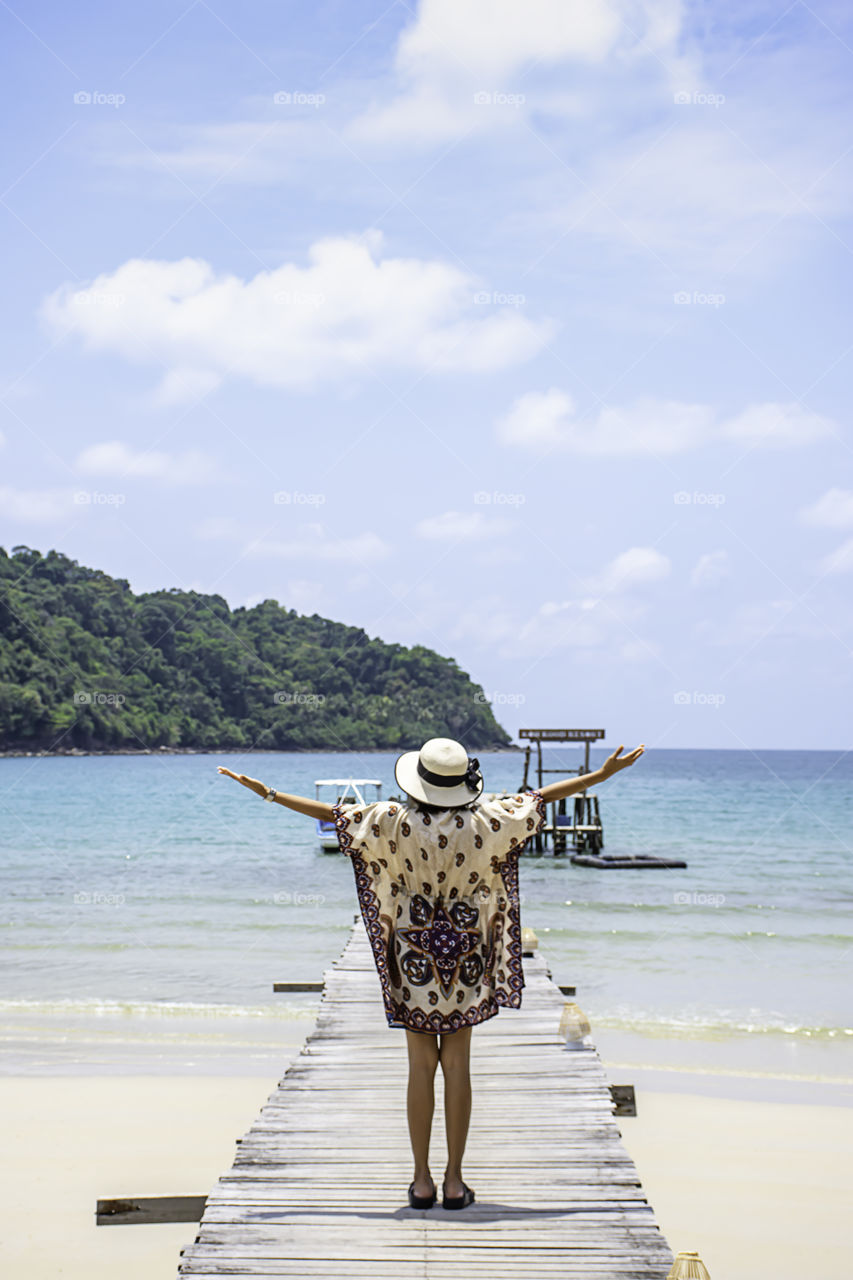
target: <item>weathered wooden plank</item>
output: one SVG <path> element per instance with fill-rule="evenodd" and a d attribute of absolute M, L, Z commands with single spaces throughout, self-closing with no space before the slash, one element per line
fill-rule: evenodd
<path fill-rule="evenodd" d="M 113 1198 L 98 1199 L 96 1203 L 96 1225 L 116 1225 L 189 1222 L 201 1221 L 208 1197 L 202 1196 L 180 1196 Z"/>

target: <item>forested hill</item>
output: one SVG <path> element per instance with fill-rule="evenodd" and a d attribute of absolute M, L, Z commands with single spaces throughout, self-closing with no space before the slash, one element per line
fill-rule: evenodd
<path fill-rule="evenodd" d="M 410 648 L 369 638 L 365 631 L 315 615 L 303 616 L 271 599 L 253 607 L 232 609 L 222 597 L 174 588 L 134 595 L 127 581 L 84 567 L 53 549 L 46 554 L 20 545 L 9 554 L 0 547 L 0 748 L 17 750 L 138 749 L 161 747 L 355 750 L 369 748 L 412 750 L 431 735 L 458 738 L 470 749 L 509 746 L 510 736 L 497 724 L 482 691 L 454 662 L 420 645 Z"/>

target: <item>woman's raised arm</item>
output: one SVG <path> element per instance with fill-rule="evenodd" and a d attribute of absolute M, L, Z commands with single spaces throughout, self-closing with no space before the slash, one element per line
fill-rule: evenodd
<path fill-rule="evenodd" d="M 310 817 L 331 821 L 335 818 L 331 806 L 326 803 L 299 796 L 295 796 L 276 791 L 273 802 L 277 803 Z M 219 766 L 217 771 L 234 779 L 260 796 L 265 797 L 269 789 L 266 784 L 243 774 L 236 774 L 223 766 Z"/>
<path fill-rule="evenodd" d="M 611 777 L 616 773 L 632 765 L 645 752 L 643 743 L 625 756 L 620 755 L 623 749 L 623 743 L 618 748 L 608 757 L 598 770 L 550 784 L 541 789 L 541 795 L 547 803 L 557 801 L 583 791 Z"/>

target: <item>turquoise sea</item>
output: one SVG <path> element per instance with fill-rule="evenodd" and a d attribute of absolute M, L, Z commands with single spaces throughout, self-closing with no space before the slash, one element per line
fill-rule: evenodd
<path fill-rule="evenodd" d="M 273 980 L 319 979 L 345 943 L 357 906 L 351 865 L 344 856 L 320 852 L 312 820 L 268 804 L 215 770 L 220 763 L 292 793 L 313 796 L 315 778 L 354 776 L 381 778 L 385 795 L 394 794 L 393 753 L 234 753 L 0 759 L 0 862 L 3 956 L 0 978 L 0 1023 L 7 1072 L 84 1060 L 119 1025 L 138 1058 L 157 1057 L 170 1039 L 194 1034 L 265 1055 L 264 1038 L 311 1019 L 317 998 L 273 995 Z M 601 1033 L 667 1040 L 675 1057 L 697 1043 L 708 1061 L 734 1047 L 741 1066 L 853 1078 L 853 754 L 829 751 L 647 750 L 637 765 L 598 786 L 607 849 L 683 856 L 688 870 L 607 871 L 581 868 L 547 854 L 522 857 L 521 922 L 535 929 L 556 981 L 576 984 L 578 1001 Z M 504 751 L 479 754 L 488 790 L 516 790 L 521 784 L 522 754 Z M 550 762 L 577 768 L 581 754 L 564 750 Z M 594 769 L 608 753 L 599 749 L 590 758 Z"/>

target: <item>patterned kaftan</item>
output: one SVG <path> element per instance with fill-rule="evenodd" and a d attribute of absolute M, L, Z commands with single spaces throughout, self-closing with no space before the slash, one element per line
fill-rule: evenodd
<path fill-rule="evenodd" d="M 335 804 L 333 809 L 340 850 L 351 858 L 360 907 L 376 963 L 389 1026 L 442 1034 L 496 1016 L 501 1006 L 520 1007 L 523 979 L 517 861 L 526 840 L 541 829 L 547 817 L 542 793 L 532 789 L 523 793 L 483 794 L 472 807 L 428 813 L 400 801 Z"/>

